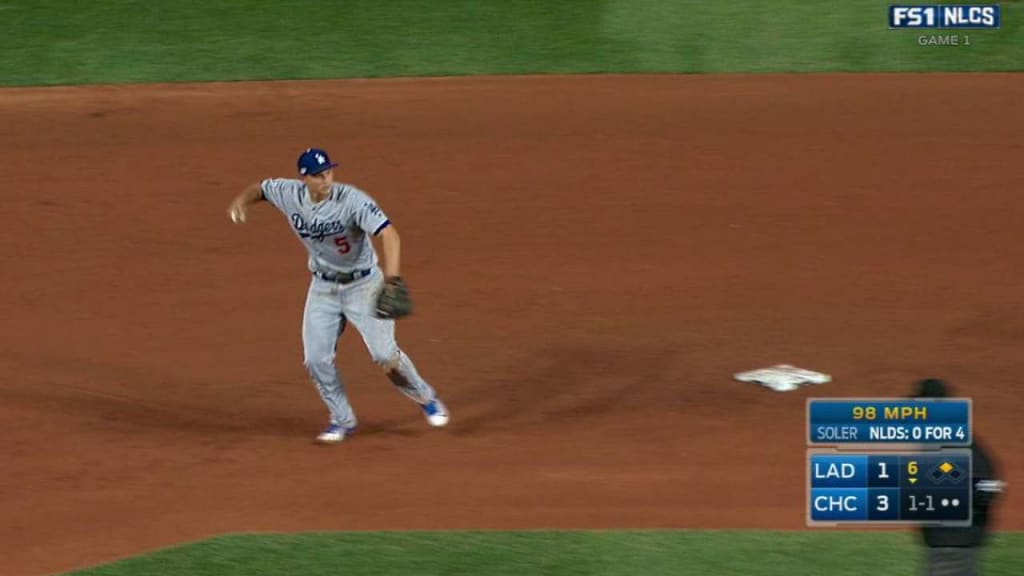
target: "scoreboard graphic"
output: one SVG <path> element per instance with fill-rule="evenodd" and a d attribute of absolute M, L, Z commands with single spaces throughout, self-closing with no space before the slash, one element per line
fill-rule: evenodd
<path fill-rule="evenodd" d="M 972 440 L 972 412 L 970 399 L 813 399 L 808 399 L 807 500 L 807 525 L 812 526 L 838 526 L 852 524 L 898 524 L 968 526 L 972 523 L 972 458 L 969 446 Z"/>
<path fill-rule="evenodd" d="M 808 452 L 809 499 L 808 506 L 808 521 L 810 525 L 831 525 L 872 522 L 956 525 L 969 525 L 972 519 L 971 455 L 969 450 L 875 454 L 876 453 L 843 453 L 836 451 Z"/>

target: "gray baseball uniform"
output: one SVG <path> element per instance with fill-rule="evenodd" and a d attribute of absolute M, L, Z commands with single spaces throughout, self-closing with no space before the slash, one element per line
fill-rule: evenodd
<path fill-rule="evenodd" d="M 331 422 L 348 428 L 356 427 L 357 419 L 346 395 L 343 382 L 335 364 L 336 344 L 347 323 L 351 323 L 361 335 L 374 362 L 391 369 L 387 375 L 401 392 L 420 405 L 436 400 L 436 392 L 418 373 L 412 361 L 396 344 L 394 321 L 376 317 L 376 298 L 384 280 L 371 238 L 390 224 L 389 219 L 369 195 L 354 186 L 338 183 L 333 184 L 329 197 L 319 203 L 313 202 L 303 181 L 291 179 L 266 179 L 261 184 L 263 197 L 286 215 L 294 231 L 309 253 L 308 267 L 313 276 L 307 295 L 302 328 L 304 363 L 330 412 Z"/>

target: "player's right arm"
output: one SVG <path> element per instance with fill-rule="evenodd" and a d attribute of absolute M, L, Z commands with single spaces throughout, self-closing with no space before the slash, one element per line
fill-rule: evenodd
<path fill-rule="evenodd" d="M 234 198 L 229 207 L 228 214 L 232 221 L 236 223 L 244 223 L 247 218 L 247 207 L 258 202 L 266 200 L 263 189 L 263 182 L 256 182 L 248 186 Z"/>

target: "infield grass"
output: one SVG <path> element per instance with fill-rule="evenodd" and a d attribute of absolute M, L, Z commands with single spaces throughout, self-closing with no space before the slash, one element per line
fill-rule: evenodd
<path fill-rule="evenodd" d="M 564 576 L 746 576 L 797 576 L 801 575 L 862 576 L 866 574 L 889 576 L 919 574 L 923 551 L 914 535 L 901 532 L 872 532 L 648 531 L 584 531 L 574 532 L 532 531 L 524 532 L 402 532 L 227 536 L 73 573 L 77 576 L 205 576 L 316 575 L 456 576 L 465 575 L 508 576 L 539 575 Z M 1018 576 L 1024 568 L 1024 534 L 998 534 L 984 554 L 985 576 Z"/>
<path fill-rule="evenodd" d="M 1024 10 L 1018 2 L 1003 2 L 1002 30 L 969 32 L 972 46 L 918 46 L 917 32 L 887 29 L 887 3 L 876 0 L 794 0 L 709 2 L 705 0 L 384 0 L 245 0 L 96 0 L 0 0 L 0 86 L 97 83 L 545 73 L 643 73 L 933 71 L 1003 71 L 1024 69 L 1024 37 L 1019 16 Z"/>

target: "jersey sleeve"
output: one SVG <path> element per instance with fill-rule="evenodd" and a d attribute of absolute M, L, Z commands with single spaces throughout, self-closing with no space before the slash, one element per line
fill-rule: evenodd
<path fill-rule="evenodd" d="M 354 207 L 354 219 L 357 226 L 364 231 L 373 235 L 376 235 L 390 224 L 390 220 L 384 212 L 377 204 L 375 200 L 363 191 L 356 189 L 353 197 Z"/>
<path fill-rule="evenodd" d="M 289 181 L 285 179 L 273 178 L 268 178 L 261 181 L 261 189 L 264 199 L 279 209 L 283 210 L 286 200 L 286 195 L 289 191 L 291 187 Z"/>

